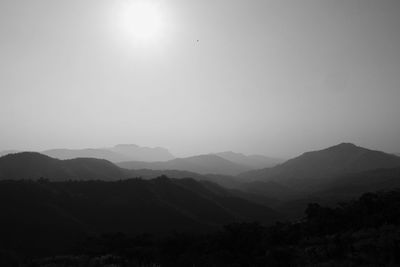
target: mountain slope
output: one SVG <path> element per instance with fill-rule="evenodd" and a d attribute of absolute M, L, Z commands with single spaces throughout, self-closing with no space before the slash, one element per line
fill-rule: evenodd
<path fill-rule="evenodd" d="M 80 158 L 69 160 L 59 160 L 34 152 L 21 152 L 23 153 L 11 154 L 1 157 L 0 158 L 0 179 L 31 179 L 35 180 L 41 178 L 41 177 L 53 180 L 67 180 L 71 179 L 82 180 L 91 180 L 95 179 L 104 180 L 115 180 L 127 177 L 127 173 L 110 162 L 103 160 L 91 158 Z"/>
<path fill-rule="evenodd" d="M 289 186 L 294 188 L 307 189 L 320 183 L 324 183 L 329 178 L 345 174 L 382 168 L 392 168 L 400 166 L 400 158 L 393 155 L 378 151 L 371 150 L 353 145 L 348 143 L 343 143 L 332 147 L 318 151 L 307 152 L 296 158 L 289 160 L 284 163 L 272 168 L 265 169 L 247 172 L 240 175 L 243 178 L 250 180 L 276 181 L 284 185 Z"/>
<path fill-rule="evenodd" d="M 248 170 L 252 169 L 247 166 L 235 163 L 212 154 L 208 154 L 206 155 L 202 155 L 184 158 L 177 158 L 169 161 L 161 162 L 137 162 L 133 161 L 129 162 L 121 162 L 117 164 L 119 166 L 123 168 L 130 169 L 140 169 L 163 170 L 177 170 L 193 172 L 201 174 L 216 174 L 231 175 L 235 175 Z"/>
<path fill-rule="evenodd" d="M 218 189 L 211 190 L 202 184 L 191 179 L 172 179 L 161 177 L 156 179 L 148 180 L 135 179 L 113 182 L 96 181 L 62 182 L 0 181 L 0 210 L 2 210 L 2 220 L 0 220 L 0 234 L 3 238 L 0 242 L 11 243 L 29 253 L 39 253 L 43 250 L 55 250 L 60 249 L 84 238 L 86 233 L 108 233 L 123 232 L 128 234 L 153 233 L 162 233 L 174 230 L 185 232 L 213 230 L 226 223 L 238 221 L 252 221 L 256 220 L 269 225 L 279 218 L 279 214 L 264 206 L 255 204 L 234 196 L 220 187 L 213 185 Z"/>
<path fill-rule="evenodd" d="M 223 152 L 216 153 L 214 154 L 218 156 L 235 163 L 251 167 L 255 169 L 257 169 L 271 167 L 283 162 L 282 160 L 261 155 L 245 155 L 240 153 L 236 153 L 231 151 L 227 151 Z"/>

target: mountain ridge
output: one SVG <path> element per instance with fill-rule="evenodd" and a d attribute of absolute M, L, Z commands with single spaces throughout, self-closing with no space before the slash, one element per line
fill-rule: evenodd
<path fill-rule="evenodd" d="M 183 158 L 177 158 L 169 161 L 163 162 L 139 162 L 135 161 L 121 162 L 116 164 L 122 168 L 131 169 L 141 169 L 164 170 L 175 170 L 188 171 L 197 173 L 202 174 L 213 174 L 232 175 L 236 175 L 244 171 L 252 169 L 250 167 L 235 163 L 218 156 L 214 154 L 205 154 Z"/>
<path fill-rule="evenodd" d="M 242 179 L 252 181 L 256 180 L 267 181 L 271 180 L 290 187 L 308 190 L 310 186 L 313 186 L 329 178 L 346 174 L 382 168 L 391 168 L 400 166 L 400 158 L 396 156 L 379 151 L 363 148 L 350 143 L 342 143 L 320 150 L 306 152 L 297 157 L 291 159 L 272 168 L 267 168 L 259 170 L 246 172 L 239 175 Z"/>

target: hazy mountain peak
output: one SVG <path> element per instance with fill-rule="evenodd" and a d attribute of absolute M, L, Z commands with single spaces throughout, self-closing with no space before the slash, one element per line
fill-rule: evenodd
<path fill-rule="evenodd" d="M 350 143 L 343 143 L 324 149 L 316 151 L 307 152 L 295 158 L 289 160 L 273 168 L 266 169 L 245 173 L 242 176 L 249 179 L 264 180 L 272 180 L 284 183 L 284 185 L 289 185 L 295 188 L 301 187 L 306 188 L 332 177 L 345 174 L 371 170 L 381 168 L 394 168 L 400 166 L 400 158 L 393 155 L 360 147 Z"/>
<path fill-rule="evenodd" d="M 349 151 L 354 150 L 358 150 L 362 149 L 367 150 L 367 149 L 354 145 L 356 144 L 350 143 L 344 143 L 346 142 L 327 148 L 326 150 L 340 150 L 344 151 L 349 150 Z"/>

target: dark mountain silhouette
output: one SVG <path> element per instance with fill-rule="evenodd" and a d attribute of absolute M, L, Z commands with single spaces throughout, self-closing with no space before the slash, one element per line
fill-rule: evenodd
<path fill-rule="evenodd" d="M 28 253 L 37 253 L 61 250 L 84 238 L 84 234 L 98 234 L 112 232 L 124 232 L 128 234 L 151 233 L 159 233 L 168 232 L 173 230 L 193 232 L 215 230 L 222 224 L 239 221 L 258 221 L 269 225 L 279 218 L 278 213 L 264 206 L 255 204 L 235 196 L 215 184 L 208 182 L 204 185 L 192 179 L 170 179 L 164 176 L 152 180 L 132 179 L 114 182 L 94 181 L 49 182 L 41 180 L 37 182 L 29 181 L 0 181 L 0 208 L 2 215 L 0 222 L 0 246 L 6 245 L 15 247 Z"/>
<path fill-rule="evenodd" d="M 346 174 L 382 168 L 392 168 L 400 166 L 400 158 L 396 156 L 382 152 L 367 149 L 348 143 L 341 144 L 318 151 L 308 152 L 275 167 L 252 171 L 239 175 L 244 179 L 250 180 L 274 181 L 293 188 L 305 190 L 311 190 L 324 184 L 331 178 Z"/>
<path fill-rule="evenodd" d="M 245 155 L 241 153 L 236 153 L 231 151 L 228 151 L 224 152 L 214 153 L 218 156 L 235 163 L 251 167 L 255 169 L 257 169 L 271 167 L 283 162 L 283 160 L 275 158 L 268 157 L 261 155 Z"/>
<path fill-rule="evenodd" d="M 40 153 L 59 159 L 88 158 L 94 158 L 105 159 L 112 162 L 131 161 L 161 161 L 170 160 L 175 158 L 168 150 L 163 148 L 157 147 L 156 148 L 142 147 L 132 144 L 125 144 L 121 145 L 117 145 L 113 147 L 109 148 L 100 148 L 78 149 L 55 149 L 47 150 Z"/>
<path fill-rule="evenodd" d="M 125 178 L 129 175 L 127 172 L 108 161 L 99 159 L 89 158 L 80 158 L 68 160 L 58 160 L 36 152 L 21 152 L 23 153 L 9 154 L 0 158 L 0 179 L 34 179 L 45 178 L 53 180 L 67 180 L 71 179 L 82 180 L 115 180 Z"/>
<path fill-rule="evenodd" d="M 141 169 L 164 170 L 175 170 L 188 171 L 197 173 L 202 174 L 216 174 L 231 175 L 235 175 L 240 173 L 251 169 L 250 167 L 232 162 L 213 154 L 202 155 L 189 157 L 185 158 L 177 158 L 169 161 L 161 162 L 139 162 L 135 161 L 125 162 L 118 163 L 117 165 L 123 168 L 130 169 Z"/>

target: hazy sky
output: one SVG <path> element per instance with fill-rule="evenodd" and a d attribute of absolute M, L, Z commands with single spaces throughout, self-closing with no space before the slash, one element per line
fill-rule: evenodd
<path fill-rule="evenodd" d="M 124 19 L 144 12 L 131 10 L 135 1 L 113 0 L 0 0 L 0 149 L 18 149 L 39 150 L 57 147 L 77 148 L 110 146 L 119 143 L 133 143 L 145 146 L 162 146 L 179 156 L 227 150 L 248 153 L 260 153 L 272 156 L 290 157 L 307 150 L 319 149 L 345 141 L 372 148 L 392 152 L 400 152 L 400 1 L 370 0 L 295 0 L 291 1 L 243 0 L 147 0 L 156 10 L 155 14 L 150 10 L 142 21 L 146 24 L 134 29 Z"/>

